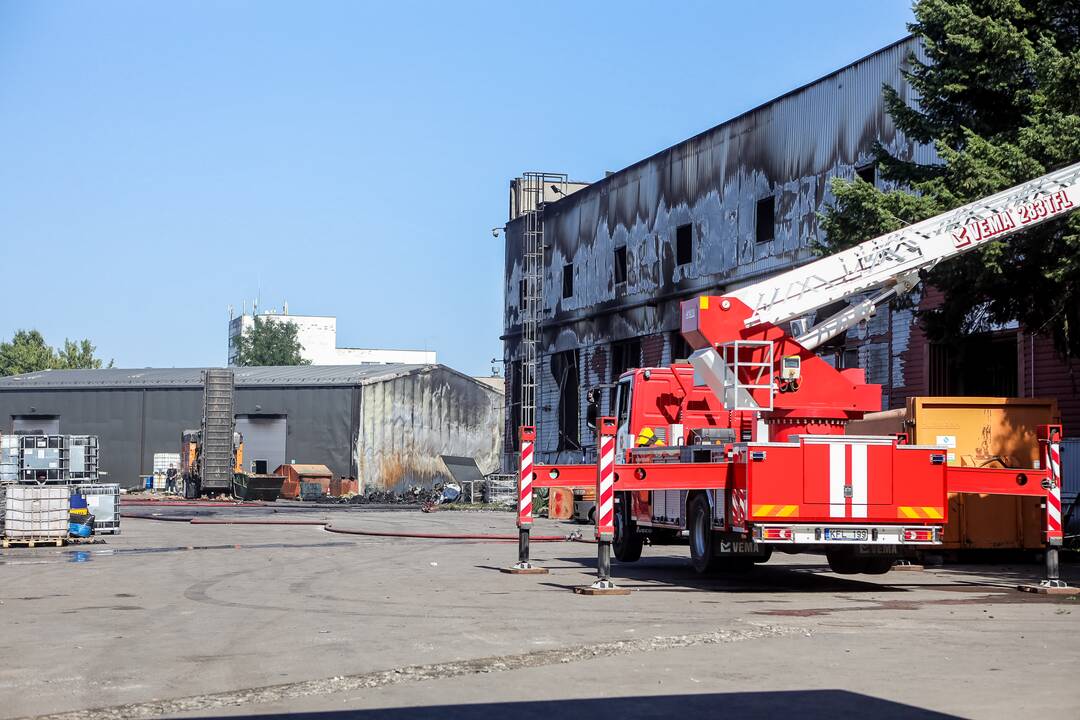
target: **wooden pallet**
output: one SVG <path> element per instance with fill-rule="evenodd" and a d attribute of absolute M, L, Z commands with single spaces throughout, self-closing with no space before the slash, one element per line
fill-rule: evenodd
<path fill-rule="evenodd" d="M 64 546 L 66 538 L 62 537 L 8 537 L 4 536 L 2 540 L 2 547 L 6 549 L 12 546 L 25 546 L 31 548 L 40 545 L 52 545 L 58 547 Z"/>

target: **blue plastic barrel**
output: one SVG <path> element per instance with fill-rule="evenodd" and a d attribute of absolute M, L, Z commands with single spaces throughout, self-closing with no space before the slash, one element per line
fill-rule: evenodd
<path fill-rule="evenodd" d="M 153 475 L 148 475 L 143 477 L 144 485 L 143 485 L 145 489 L 152 490 L 153 488 Z"/>

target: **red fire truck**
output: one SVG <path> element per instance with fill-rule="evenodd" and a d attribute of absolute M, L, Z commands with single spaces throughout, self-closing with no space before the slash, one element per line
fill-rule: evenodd
<path fill-rule="evenodd" d="M 945 448 L 911 445 L 904 436 L 856 436 L 844 434 L 848 422 L 881 409 L 881 386 L 868 384 L 861 369 L 837 369 L 813 352 L 816 347 L 872 316 L 878 306 L 914 289 L 922 272 L 942 261 L 1071 211 L 1080 203 L 1080 164 L 1073 165 L 965 206 L 721 296 L 702 296 L 681 304 L 681 332 L 694 351 L 688 359 L 666 367 L 634 369 L 622 375 L 613 388 L 613 416 L 596 418 L 598 456 L 596 465 L 541 465 L 533 463 L 535 428 L 521 427 L 520 530 L 519 562 L 509 572 L 539 572 L 527 560 L 532 494 L 536 487 L 596 487 L 596 526 L 600 577 L 593 590 L 612 589 L 608 555 L 612 543 L 620 561 L 638 560 L 645 540 L 660 544 L 688 537 L 692 565 L 699 571 L 744 567 L 767 560 L 774 549 L 824 552 L 834 572 L 882 574 L 910 550 L 940 543 L 950 491 L 1040 496 L 1046 499 L 1047 583 L 1058 584 L 1055 547 L 1061 544 L 1059 426 L 1042 427 L 1043 461 L 1037 471 L 949 467 Z M 859 301 L 815 323 L 817 310 L 854 297 Z"/>

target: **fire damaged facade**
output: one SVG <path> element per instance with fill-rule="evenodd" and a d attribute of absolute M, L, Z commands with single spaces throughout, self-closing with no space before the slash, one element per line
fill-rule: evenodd
<path fill-rule="evenodd" d="M 566 462 L 595 454 L 595 439 L 585 420 L 587 390 L 614 381 L 628 368 L 662 365 L 690 355 L 679 329 L 679 302 L 703 294 L 720 294 L 814 259 L 814 243 L 824 238 L 818 218 L 831 200 L 830 179 L 859 177 L 885 188 L 872 163 L 876 142 L 898 157 L 922 163 L 934 162 L 934 149 L 905 139 L 889 118 L 882 97 L 882 85 L 894 86 L 906 102 L 915 99 L 902 74 L 912 54 L 923 55 L 918 40 L 910 37 L 587 186 L 580 186 L 543 204 L 543 258 L 536 398 L 537 462 Z M 1054 393 L 1076 388 L 1071 375 L 1047 353 L 1045 343 L 1011 330 L 983 341 L 1001 355 L 1001 362 L 963 387 L 948 379 L 950 359 L 925 341 L 911 308 L 881 307 L 874 318 L 819 349 L 819 354 L 839 367 L 862 367 L 868 382 L 882 385 L 882 409 L 902 406 L 909 395 L 944 394 L 1026 395 L 1052 392 L 1039 387 L 1039 372 L 1050 373 Z M 506 372 L 505 468 L 513 467 L 520 413 L 523 301 L 523 223 L 512 207 L 505 234 L 505 274 L 504 357 Z M 914 293 L 907 305 L 935 302 L 932 291 Z M 600 412 L 609 413 L 611 399 L 603 392 Z M 826 317 L 838 308 L 823 308 L 819 315 Z M 1060 402 L 1067 423 L 1069 403 Z M 1031 365 L 1037 361 L 1047 368 L 1037 372 Z"/>

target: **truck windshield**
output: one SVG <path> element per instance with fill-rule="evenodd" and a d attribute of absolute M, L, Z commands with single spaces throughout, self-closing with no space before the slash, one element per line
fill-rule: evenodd
<path fill-rule="evenodd" d="M 627 422 L 629 412 L 630 396 L 630 381 L 624 381 L 619 383 L 617 391 L 617 427 L 622 428 Z"/>

